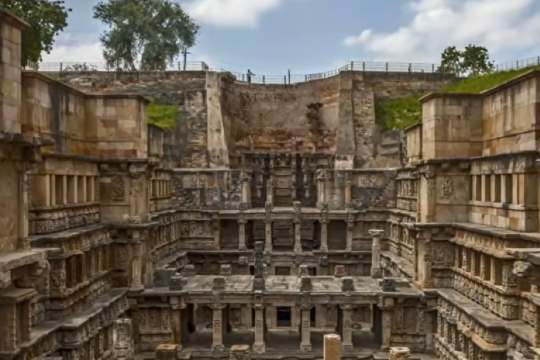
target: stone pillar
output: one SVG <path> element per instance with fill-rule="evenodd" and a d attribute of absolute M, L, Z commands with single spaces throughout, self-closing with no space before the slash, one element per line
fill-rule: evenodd
<path fill-rule="evenodd" d="M 238 222 L 239 243 L 239 250 L 245 250 L 247 249 L 246 242 L 246 226 L 247 222 L 241 213 Z"/>
<path fill-rule="evenodd" d="M 319 170 L 318 170 L 316 175 L 317 185 L 317 205 L 319 208 L 323 206 L 323 204 L 326 204 L 327 202 L 325 194 L 325 189 L 326 175 L 325 170 L 321 169 Z"/>
<path fill-rule="evenodd" d="M 294 252 L 298 254 L 302 252 L 301 231 L 301 223 L 302 225 L 301 216 L 301 203 L 297 201 L 296 200 L 293 204 L 294 212 Z"/>
<path fill-rule="evenodd" d="M 224 351 L 225 349 L 223 342 L 224 325 L 223 324 L 223 310 L 225 307 L 225 305 L 219 304 L 214 304 L 212 307 L 213 312 L 212 331 L 212 351 Z"/>
<path fill-rule="evenodd" d="M 344 202 L 344 176 L 342 172 L 336 171 L 334 173 L 334 197 L 333 202 L 336 209 L 340 209 L 343 208 Z"/>
<path fill-rule="evenodd" d="M 255 323 L 254 325 L 255 329 L 253 349 L 254 353 L 265 353 L 265 338 L 264 334 L 265 330 L 264 317 L 264 306 L 261 304 L 254 304 L 255 314 Z"/>
<path fill-rule="evenodd" d="M 354 227 L 354 217 L 350 214 L 347 215 L 346 228 L 346 246 L 345 250 L 350 252 L 351 250 L 352 252 L 353 235 Z"/>
<path fill-rule="evenodd" d="M 113 330 L 113 349 L 114 359 L 119 360 L 124 360 L 133 359 L 134 355 L 133 331 L 132 326 L 132 320 L 125 318 L 123 319 L 119 319 L 114 321 Z"/>
<path fill-rule="evenodd" d="M 250 187 L 251 183 L 251 178 L 248 174 L 244 173 L 241 176 L 241 198 L 242 208 L 248 209 L 247 208 L 251 207 L 251 191 Z"/>
<path fill-rule="evenodd" d="M 221 227 L 220 220 L 218 215 L 213 215 L 212 220 L 211 226 L 213 234 L 214 240 L 214 245 L 215 249 L 220 250 L 221 248 L 220 242 L 220 238 L 221 234 L 220 233 Z"/>
<path fill-rule="evenodd" d="M 268 202 L 265 205 L 265 252 L 272 252 L 272 204 Z"/>
<path fill-rule="evenodd" d="M 181 350 L 182 346 L 182 309 L 185 307 L 181 299 L 177 297 L 170 297 L 171 309 L 171 322 L 172 340 L 174 344 L 178 345 L 178 349 Z"/>
<path fill-rule="evenodd" d="M 308 352 L 312 350 L 311 339 L 311 322 L 310 315 L 311 305 L 301 305 L 301 338 L 300 351 L 304 352 Z"/>
<path fill-rule="evenodd" d="M 410 359 L 410 349 L 406 347 L 393 347 L 390 349 L 390 353 L 389 360 L 406 360 Z"/>
<path fill-rule="evenodd" d="M 320 223 L 321 227 L 321 238 L 320 236 L 321 242 L 320 249 L 323 253 L 328 251 L 328 214 L 328 206 L 327 204 L 323 204 L 322 206 Z"/>
<path fill-rule="evenodd" d="M 131 288 L 138 289 L 143 288 L 142 277 L 142 257 L 143 253 L 142 244 L 140 239 L 136 239 L 137 242 L 133 244 L 133 255 L 131 277 Z M 140 233 L 134 233 L 133 236 L 136 237 L 140 237 Z"/>
<path fill-rule="evenodd" d="M 353 351 L 354 346 L 353 345 L 352 319 L 353 309 L 354 309 L 352 305 L 340 305 L 342 312 L 342 327 L 343 351 L 348 352 Z"/>
<path fill-rule="evenodd" d="M 349 174 L 346 175 L 345 188 L 345 206 L 347 209 L 351 209 L 352 207 L 352 182 Z"/>
<path fill-rule="evenodd" d="M 380 305 L 381 315 L 382 340 L 381 338 L 382 343 L 381 348 L 383 349 L 387 349 L 391 346 L 392 324 L 392 320 L 394 300 L 391 298 L 383 298 L 382 300 L 383 302 L 381 307 Z"/>
<path fill-rule="evenodd" d="M 384 230 L 372 229 L 368 231 L 372 238 L 372 253 L 371 276 L 374 278 L 382 278 L 381 257 L 381 240 Z"/>
<path fill-rule="evenodd" d="M 342 347 L 341 340 L 340 336 L 335 334 L 328 334 L 324 336 L 323 355 L 323 360 L 341 360 Z"/>

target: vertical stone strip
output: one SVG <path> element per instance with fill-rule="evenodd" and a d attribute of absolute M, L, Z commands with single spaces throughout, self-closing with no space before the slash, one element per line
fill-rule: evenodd
<path fill-rule="evenodd" d="M 343 347 L 343 351 L 348 352 L 353 351 L 354 345 L 353 347 L 352 330 L 352 315 L 353 309 L 352 305 L 340 305 L 342 312 L 342 325 Z"/>
<path fill-rule="evenodd" d="M 301 339 L 300 350 L 303 352 L 308 352 L 312 350 L 311 339 L 311 323 L 310 314 L 311 306 L 307 305 L 303 305 L 301 308 Z"/>
<path fill-rule="evenodd" d="M 255 334 L 254 338 L 253 351 L 256 353 L 265 353 L 265 340 L 264 333 L 265 329 L 264 320 L 264 306 L 261 304 L 257 304 L 254 306 L 255 312 Z"/>
<path fill-rule="evenodd" d="M 221 304 L 214 304 L 212 307 L 213 311 L 212 332 L 212 351 L 224 351 L 225 349 L 223 341 L 223 310 L 225 306 Z"/>
<path fill-rule="evenodd" d="M 374 278 L 382 278 L 381 257 L 381 240 L 384 230 L 372 229 L 368 231 L 372 238 L 372 253 L 371 276 Z"/>

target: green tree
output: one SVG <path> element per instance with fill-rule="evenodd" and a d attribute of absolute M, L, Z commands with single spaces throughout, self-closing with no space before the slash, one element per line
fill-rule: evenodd
<path fill-rule="evenodd" d="M 484 47 L 470 44 L 466 47 L 462 54 L 463 62 L 463 66 L 464 70 L 468 72 L 472 76 L 476 76 L 488 73 L 493 71 L 494 65 L 490 60 L 489 51 Z"/>
<path fill-rule="evenodd" d="M 458 50 L 455 46 L 450 46 L 445 49 L 442 54 L 441 65 L 440 69 L 442 72 L 454 74 L 458 76 L 462 73 L 463 69 L 462 58 L 462 52 Z"/>
<path fill-rule="evenodd" d="M 195 43 L 195 38 L 199 28 L 179 5 L 169 0 L 102 0 L 94 7 L 94 17 L 104 22 L 110 28 L 102 35 L 101 40 L 105 48 L 104 56 L 109 66 L 119 69 L 135 70 L 138 63 L 141 70 L 162 70 L 166 68 L 167 64 L 173 62 L 176 56 L 185 49 L 192 47 Z"/>
<path fill-rule="evenodd" d="M 11 12 L 23 19 L 30 25 L 30 29 L 24 32 L 22 36 L 22 55 L 21 62 L 23 66 L 37 63 L 41 61 L 43 52 L 50 53 L 54 43 L 54 39 L 67 25 L 68 12 L 72 9 L 66 8 L 64 0 L 9 0 L 0 2 L 0 8 Z"/>

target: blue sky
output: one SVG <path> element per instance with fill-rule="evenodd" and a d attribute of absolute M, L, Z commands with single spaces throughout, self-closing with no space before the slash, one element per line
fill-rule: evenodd
<path fill-rule="evenodd" d="M 192 50 L 191 60 L 203 60 L 215 67 L 235 71 L 244 71 L 249 68 L 260 74 L 284 74 L 289 68 L 294 73 L 306 73 L 330 70 L 352 60 L 367 60 L 417 62 L 437 62 L 442 49 L 448 45 L 464 46 L 469 43 L 483 44 L 489 48 L 494 59 L 500 62 L 513 59 L 540 56 L 540 0 L 177 0 L 201 26 L 197 45 Z M 44 56 L 44 62 L 71 61 L 102 62 L 99 36 L 105 29 L 99 21 L 92 19 L 93 7 L 99 0 L 65 0 L 71 9 L 68 28 L 58 37 L 53 53 Z"/>

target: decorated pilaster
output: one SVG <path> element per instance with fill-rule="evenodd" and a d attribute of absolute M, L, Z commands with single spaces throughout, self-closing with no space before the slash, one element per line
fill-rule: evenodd
<path fill-rule="evenodd" d="M 372 229 L 368 231 L 371 237 L 372 235 L 372 254 L 371 273 L 372 278 L 382 278 L 381 257 L 381 240 L 384 230 L 376 229 Z"/>
<path fill-rule="evenodd" d="M 272 205 L 269 201 L 265 205 L 265 251 L 267 252 L 271 252 L 272 250 Z"/>
<path fill-rule="evenodd" d="M 129 360 L 134 358 L 134 349 L 132 319 L 123 318 L 115 321 L 113 327 L 113 342 L 114 346 L 113 351 L 114 355 L 114 359 L 121 360 Z"/>
<path fill-rule="evenodd" d="M 223 341 L 224 326 L 223 321 L 223 309 L 227 306 L 222 304 L 213 304 L 211 307 L 213 311 L 212 332 L 212 351 L 224 351 L 225 347 Z"/>
<path fill-rule="evenodd" d="M 254 353 L 265 353 L 265 339 L 264 334 L 265 330 L 264 319 L 264 306 L 261 304 L 255 304 L 254 308 L 255 312 L 255 329 L 253 349 Z"/>
<path fill-rule="evenodd" d="M 323 253 L 328 251 L 328 220 L 329 216 L 328 211 L 328 206 L 327 204 L 323 204 L 321 212 L 321 218 L 320 222 L 321 228 L 321 242 L 320 249 Z"/>
<path fill-rule="evenodd" d="M 182 311 L 185 307 L 185 305 L 180 297 L 170 297 L 171 313 L 171 323 L 172 339 L 173 343 L 177 345 L 180 351 L 182 347 Z"/>
<path fill-rule="evenodd" d="M 243 172 L 241 175 L 241 205 L 243 209 L 246 209 L 251 207 L 251 178 L 250 174 Z"/>
<path fill-rule="evenodd" d="M 383 349 L 387 349 L 391 346 L 392 326 L 392 319 L 394 307 L 394 299 L 387 297 L 382 297 L 379 307 L 381 311 L 382 315 L 382 320 L 381 329 L 382 327 L 381 348 Z"/>
<path fill-rule="evenodd" d="M 308 352 L 312 350 L 311 339 L 311 323 L 310 314 L 311 306 L 307 304 L 303 304 L 301 307 L 301 339 L 300 350 L 303 352 Z"/>
<path fill-rule="evenodd" d="M 354 232 L 354 223 L 355 225 L 354 219 L 354 215 L 350 213 L 347 214 L 346 225 L 346 251 L 352 251 L 353 238 Z"/>
<path fill-rule="evenodd" d="M 347 305 L 340 305 L 342 312 L 342 331 L 343 351 L 348 352 L 352 352 L 354 347 L 353 344 L 352 334 L 353 336 L 352 327 L 352 315 L 354 307 L 351 305 L 345 304 Z"/>
<path fill-rule="evenodd" d="M 247 222 L 246 220 L 243 212 L 240 212 L 238 222 L 239 245 L 239 250 L 245 250 L 247 249 L 246 242 L 246 226 Z"/>
<path fill-rule="evenodd" d="M 294 252 L 298 254 L 302 252 L 301 229 L 302 224 L 301 215 L 301 204 L 298 200 L 293 203 L 294 213 L 294 220 L 293 218 L 294 226 Z"/>
<path fill-rule="evenodd" d="M 317 188 L 317 205 L 320 209 L 321 208 L 323 204 L 328 202 L 325 195 L 326 171 L 322 169 L 318 169 L 316 174 Z"/>

